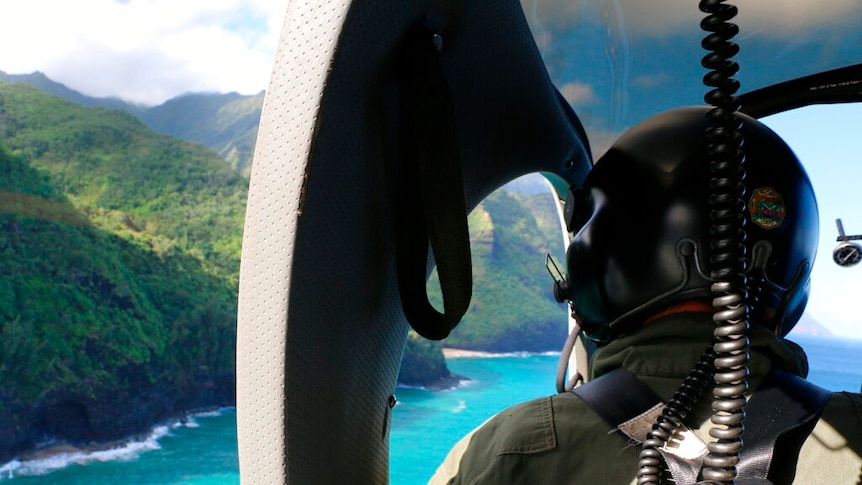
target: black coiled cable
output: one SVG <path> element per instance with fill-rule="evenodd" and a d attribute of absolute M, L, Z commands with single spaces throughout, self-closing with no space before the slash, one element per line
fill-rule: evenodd
<path fill-rule="evenodd" d="M 736 94 L 740 84 L 733 77 L 738 71 L 738 65 L 730 59 L 739 52 L 738 46 L 730 41 L 738 32 L 738 26 L 729 22 L 738 13 L 735 6 L 723 4 L 724 0 L 702 0 L 698 8 L 709 15 L 701 22 L 702 29 L 710 33 L 702 40 L 702 46 L 710 52 L 702 60 L 703 67 L 711 70 L 704 78 L 704 84 L 712 88 L 703 99 L 714 107 L 707 115 L 709 123 L 706 133 L 710 162 L 710 209 L 711 229 L 710 274 L 714 281 L 712 288 L 715 324 L 713 350 L 715 354 L 715 381 L 711 437 L 716 440 L 709 443 L 702 476 L 705 481 L 732 484 L 736 477 L 736 466 L 742 449 L 748 372 L 748 309 L 746 300 L 744 192 L 744 156 L 742 149 L 741 121 L 735 114 L 742 106 Z"/>
<path fill-rule="evenodd" d="M 710 169 L 710 211 L 711 227 L 710 276 L 716 282 L 711 286 L 716 326 L 712 344 L 666 406 L 642 446 L 638 468 L 638 485 L 658 484 L 661 480 L 663 460 L 659 450 L 670 439 L 694 404 L 711 381 L 715 381 L 711 436 L 717 440 L 708 444 L 709 454 L 704 460 L 703 479 L 711 483 L 733 483 L 741 449 L 748 370 L 748 309 L 746 300 L 744 204 L 744 180 L 741 122 L 735 113 L 742 107 L 736 94 L 740 85 L 733 77 L 738 71 L 738 64 L 731 60 L 739 51 L 738 45 L 729 41 L 738 34 L 738 26 L 729 22 L 738 13 L 735 6 L 724 4 L 724 0 L 701 0 L 699 9 L 708 15 L 701 23 L 701 28 L 708 33 L 701 45 L 710 52 L 702 60 L 702 65 L 711 71 L 704 76 L 704 84 L 712 88 L 703 99 L 714 108 L 708 112 L 707 138 Z"/>

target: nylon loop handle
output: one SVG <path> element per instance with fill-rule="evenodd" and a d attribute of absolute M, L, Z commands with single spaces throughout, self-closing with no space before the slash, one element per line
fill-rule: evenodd
<path fill-rule="evenodd" d="M 405 38 L 398 60 L 398 84 L 400 92 L 400 117 L 397 216 L 396 256 L 398 279 L 402 305 L 408 321 L 415 331 L 427 339 L 440 340 L 445 338 L 460 321 L 469 306 L 472 294 L 472 268 L 463 181 L 451 94 L 440 61 L 442 37 L 433 30 L 423 26 L 412 29 Z M 429 302 L 426 289 L 429 243 L 436 262 L 443 299 L 444 312 L 440 313 Z"/>

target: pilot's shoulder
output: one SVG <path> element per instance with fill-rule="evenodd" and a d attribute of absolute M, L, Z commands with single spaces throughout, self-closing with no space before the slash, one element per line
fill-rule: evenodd
<path fill-rule="evenodd" d="M 846 392 L 834 392 L 828 401 L 820 417 L 820 424 L 827 423 L 832 428 L 851 446 L 855 448 L 862 456 L 862 394 Z"/>
<path fill-rule="evenodd" d="M 497 454 L 520 453 L 537 453 L 557 448 L 559 432 L 567 434 L 585 426 L 590 427 L 594 420 L 593 414 L 583 402 L 570 393 L 565 393 L 535 399 L 514 405 L 500 412 L 489 420 L 478 430 L 473 438 L 471 446 L 490 447 Z"/>
<path fill-rule="evenodd" d="M 454 447 L 429 484 L 472 483 L 531 483 L 531 477 L 541 476 L 547 478 L 556 473 L 565 475 L 580 455 L 571 456 L 570 450 L 581 449 L 587 442 L 592 448 L 597 440 L 609 439 L 606 426 L 585 404 L 571 392 L 539 398 L 511 406 L 498 413 L 463 439 Z M 618 450 L 622 445 L 618 442 L 613 442 L 614 449 Z M 588 441 L 583 441 L 588 435 L 592 435 Z M 596 433 L 597 426 L 601 427 L 600 432 Z M 520 482 L 513 477 L 523 478 Z"/>

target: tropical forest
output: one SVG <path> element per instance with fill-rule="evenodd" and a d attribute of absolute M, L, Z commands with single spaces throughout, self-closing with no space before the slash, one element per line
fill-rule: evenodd
<path fill-rule="evenodd" d="M 7 461 L 50 439 L 67 442 L 108 442 L 139 433 L 161 421 L 192 410 L 235 404 L 235 348 L 238 281 L 244 212 L 256 132 L 264 95 L 194 94 L 176 98 L 154 108 L 132 105 L 117 99 L 89 98 L 37 74 L 11 76 L 0 72 L 0 399 L 0 462 Z M 562 259 L 563 244 L 553 200 L 542 187 L 513 184 L 489 197 L 469 215 L 474 281 L 473 303 L 462 324 L 442 344 L 409 334 L 399 382 L 439 389 L 449 377 L 441 346 L 497 352 L 558 350 L 566 332 L 565 309 L 552 299 L 552 281 L 544 267 L 546 253 Z M 440 298 L 433 274 L 428 286 L 433 298 Z"/>

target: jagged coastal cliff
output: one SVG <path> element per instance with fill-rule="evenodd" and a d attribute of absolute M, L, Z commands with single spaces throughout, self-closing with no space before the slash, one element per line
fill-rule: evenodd
<path fill-rule="evenodd" d="M 234 404 L 234 354 L 237 280 L 248 171 L 253 144 L 262 96 L 188 95 L 152 109 L 83 96 L 40 75 L 12 76 L 0 74 L 0 346 L 0 463 L 52 441 L 81 445 L 123 439 L 196 409 Z M 551 200 L 515 189 L 493 195 L 470 216 L 476 286 L 471 310 L 446 345 L 460 348 L 499 351 L 555 349 L 563 339 L 564 322 L 560 307 L 552 301 L 542 258 L 560 238 Z M 436 389 L 451 387 L 461 378 L 448 373 L 440 344 L 409 337 L 399 383 Z"/>

